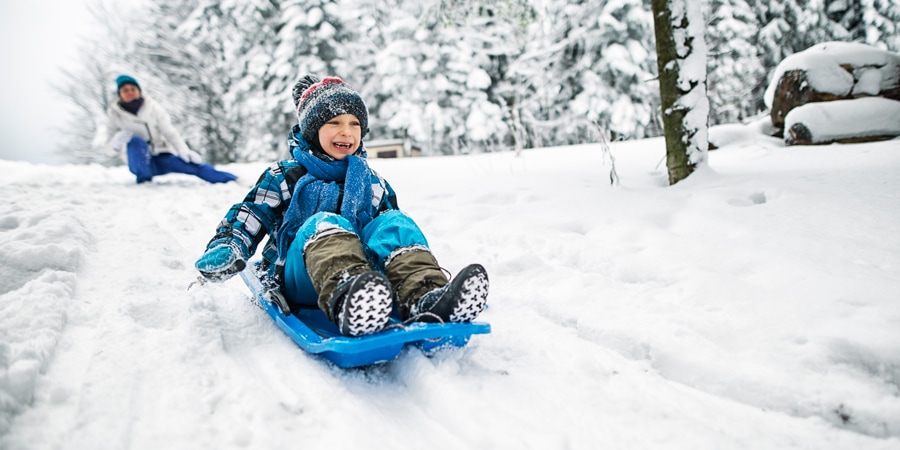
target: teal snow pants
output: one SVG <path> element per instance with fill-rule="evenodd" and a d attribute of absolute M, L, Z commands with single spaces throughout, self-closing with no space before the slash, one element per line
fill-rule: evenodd
<path fill-rule="evenodd" d="M 391 210 L 377 216 L 360 231 L 354 229 L 348 220 L 338 214 L 323 212 L 317 213 L 305 221 L 298 231 L 294 240 L 291 244 L 285 261 L 284 274 L 285 293 L 292 307 L 317 307 L 318 296 L 309 277 L 305 264 L 303 251 L 306 243 L 321 227 L 337 227 L 355 234 L 359 237 L 372 269 L 383 273 L 385 260 L 397 249 L 413 246 L 428 247 L 427 241 L 419 227 L 410 217 L 398 210 Z"/>

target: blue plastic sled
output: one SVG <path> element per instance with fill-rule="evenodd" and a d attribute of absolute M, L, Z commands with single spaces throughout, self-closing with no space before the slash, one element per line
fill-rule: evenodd
<path fill-rule="evenodd" d="M 305 351 L 322 356 L 342 368 L 360 367 L 390 361 L 397 357 L 407 343 L 417 346 L 428 355 L 446 346 L 462 347 L 466 345 L 473 334 L 490 334 L 490 325 L 486 323 L 450 323 L 442 324 L 417 322 L 404 325 L 398 318 L 392 316 L 386 329 L 380 332 L 359 337 L 349 337 L 341 335 L 337 327 L 318 309 L 302 309 L 290 315 L 282 314 L 281 309 L 264 296 L 264 290 L 256 271 L 256 264 L 251 264 L 240 274 L 254 296 L 253 301 L 259 306 L 274 320 L 278 327 Z"/>

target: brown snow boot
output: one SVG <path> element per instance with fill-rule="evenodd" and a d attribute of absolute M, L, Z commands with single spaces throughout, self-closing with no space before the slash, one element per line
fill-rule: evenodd
<path fill-rule="evenodd" d="M 475 264 L 466 267 L 450 282 L 429 250 L 424 248 L 412 247 L 399 251 L 388 260 L 385 270 L 389 279 L 397 291 L 400 315 L 403 320 L 411 319 L 426 322 L 467 322 L 473 320 L 485 308 L 488 286 L 488 278 L 485 270 L 481 265 Z"/>
<path fill-rule="evenodd" d="M 313 237 L 306 245 L 304 251 L 305 264 L 314 288 L 318 294 L 318 306 L 339 329 L 342 334 L 349 336 L 358 336 L 377 332 L 384 328 L 388 321 L 391 309 L 393 295 L 389 281 L 384 275 L 371 270 L 361 243 L 355 234 L 340 231 Z"/>

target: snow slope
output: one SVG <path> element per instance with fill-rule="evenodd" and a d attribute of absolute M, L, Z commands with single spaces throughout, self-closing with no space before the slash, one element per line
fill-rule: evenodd
<path fill-rule="evenodd" d="M 253 304 L 239 279 L 187 289 L 197 274 L 191 269 L 227 208 L 245 194 L 246 185 L 208 185 L 188 176 L 171 175 L 137 186 L 125 168 L 38 165 L 0 160 L 0 422 L 0 449 L 183 449 L 246 448 L 419 449 L 769 448 L 900 449 L 900 142 L 786 148 L 777 140 L 760 136 L 736 141 L 709 154 L 709 166 L 675 187 L 665 186 L 664 143 L 658 139 L 613 144 L 618 186 L 609 185 L 610 159 L 595 145 L 485 155 L 371 161 L 398 191 L 401 207 L 419 221 L 441 263 L 453 273 L 469 262 L 483 262 L 491 275 L 490 307 L 482 316 L 494 333 L 473 338 L 469 346 L 426 357 L 412 349 L 390 364 L 359 370 L 342 370 L 300 351 Z M 253 181 L 266 164 L 242 164 L 226 168 Z"/>

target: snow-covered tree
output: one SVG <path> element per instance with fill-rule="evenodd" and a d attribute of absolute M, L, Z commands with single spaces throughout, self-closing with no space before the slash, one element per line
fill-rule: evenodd
<path fill-rule="evenodd" d="M 654 77 L 655 53 L 653 49 L 652 18 L 642 0 L 620 0 L 611 2 L 549 2 L 539 10 L 544 31 L 536 48 L 531 49 L 522 59 L 536 65 L 529 72 L 539 75 L 534 86 L 534 98 L 527 100 L 532 104 L 536 115 L 543 120 L 541 130 L 550 143 L 576 143 L 594 140 L 598 125 L 619 137 L 642 137 L 659 133 L 655 116 L 658 105 Z"/>
<path fill-rule="evenodd" d="M 217 5 L 222 18 L 208 24 L 222 28 L 211 33 L 205 33 L 224 43 L 221 56 L 222 75 L 227 81 L 222 84 L 222 103 L 228 119 L 239 125 L 235 142 L 227 160 L 272 159 L 283 146 L 287 127 L 277 130 L 276 125 L 281 117 L 277 102 L 290 103 L 290 75 L 279 76 L 272 73 L 276 45 L 275 30 L 279 28 L 282 2 L 265 0 L 223 0 Z"/>
<path fill-rule="evenodd" d="M 517 11 L 504 9 L 510 4 L 473 1 L 450 4 L 439 0 L 423 2 L 398 0 L 390 2 L 378 1 L 379 7 L 362 4 L 356 8 L 361 31 L 367 37 L 352 45 L 355 64 L 352 73 L 365 76 L 360 91 L 367 100 L 372 118 L 370 125 L 373 139 L 407 137 L 423 146 L 426 154 L 450 154 L 494 150 L 510 135 L 504 107 L 505 100 L 496 95 L 496 87 L 503 82 L 503 61 L 514 46 L 507 46 L 515 30 L 508 26 L 506 19 Z"/>
<path fill-rule="evenodd" d="M 111 76 L 105 65 L 94 59 L 84 58 L 82 66 L 78 72 L 63 71 L 62 82 L 54 86 L 57 91 L 69 100 L 69 119 L 59 128 L 65 139 L 57 144 L 58 151 L 68 159 L 76 163 L 97 163 L 105 165 L 120 165 L 124 160 L 106 151 L 105 138 L 106 111 L 111 102 L 115 100 L 113 91 L 109 89 L 111 82 Z"/>
<path fill-rule="evenodd" d="M 225 98 L 231 83 L 226 62 L 234 40 L 241 37 L 229 32 L 234 28 L 216 0 L 160 0 L 146 5 L 147 19 L 156 18 L 155 23 L 139 36 L 135 53 L 127 60 L 135 66 L 130 73 L 147 82 L 148 89 L 144 89 L 146 95 L 152 96 L 170 112 L 174 124 L 191 147 L 213 164 L 237 160 L 236 148 L 241 144 L 242 135 L 240 119 L 228 107 Z"/>
<path fill-rule="evenodd" d="M 675 184 L 690 175 L 698 165 L 705 163 L 708 149 L 708 139 L 707 134 L 709 105 L 706 93 L 706 60 L 707 52 L 704 36 L 705 23 L 699 3 L 688 0 L 653 0 L 653 8 L 658 62 L 661 103 L 667 150 L 667 165 L 670 184 Z"/>
<path fill-rule="evenodd" d="M 758 50 L 764 66 L 767 70 L 772 69 L 787 56 L 796 52 L 801 51 L 819 42 L 834 39 L 834 28 L 829 29 L 827 20 L 823 13 L 821 1 L 817 0 L 749 0 L 748 3 L 756 15 L 759 28 L 757 40 Z"/>
<path fill-rule="evenodd" d="M 502 1 L 471 0 L 456 3 L 455 9 L 446 14 L 455 18 L 451 26 L 444 27 L 446 46 L 458 42 L 459 50 L 456 64 L 460 67 L 471 66 L 464 80 L 465 91 L 460 93 L 460 107 L 465 114 L 465 134 L 461 140 L 470 151 L 492 151 L 522 146 L 528 138 L 528 127 L 522 120 L 520 100 L 528 94 L 529 86 L 517 80 L 510 67 L 522 55 L 537 19 L 537 14 L 530 0 L 508 0 Z"/>
<path fill-rule="evenodd" d="M 845 30 L 849 40 L 877 46 L 892 51 L 900 51 L 900 29 L 900 4 L 895 0 L 832 0 L 825 2 L 825 12 L 828 18 Z"/>
<path fill-rule="evenodd" d="M 454 83 L 459 76 L 447 66 L 452 50 L 442 47 L 440 23 L 428 14 L 436 2 L 399 0 L 390 2 L 382 9 L 372 8 L 373 14 L 359 14 L 362 31 L 370 37 L 353 46 L 359 56 L 355 58 L 358 62 L 351 70 L 355 77 L 362 77 L 357 84 L 370 109 L 370 140 L 407 137 L 422 146 L 426 154 L 452 153 L 457 148 L 447 144 L 450 135 L 459 129 L 458 114 L 451 96 L 460 90 Z"/>
<path fill-rule="evenodd" d="M 708 5 L 708 14 L 706 40 L 709 49 L 708 70 L 708 94 L 710 102 L 710 124 L 736 123 L 765 109 L 763 101 L 763 94 L 767 86 L 766 72 L 758 56 L 758 49 L 755 43 L 758 29 L 754 14 L 745 0 L 709 0 Z"/>

